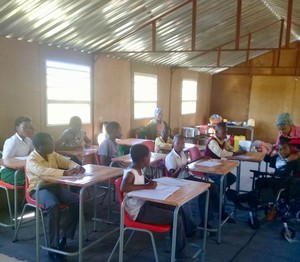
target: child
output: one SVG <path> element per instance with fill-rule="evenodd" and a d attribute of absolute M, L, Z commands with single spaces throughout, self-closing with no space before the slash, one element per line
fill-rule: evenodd
<path fill-rule="evenodd" d="M 100 161 L 100 165 L 102 165 L 109 166 L 112 158 L 120 156 L 119 155 L 119 147 L 117 143 L 116 144 L 116 139 L 120 139 L 122 136 L 122 132 L 120 124 L 117 122 L 109 122 L 106 127 L 106 129 L 108 136 L 100 145 L 99 148 L 98 153 Z"/>
<path fill-rule="evenodd" d="M 50 247 L 56 249 L 65 250 L 66 246 L 66 237 L 73 239 L 79 216 L 79 199 L 78 194 L 72 192 L 65 188 L 55 184 L 44 183 L 39 191 L 40 203 L 46 209 L 48 217 L 48 234 Z M 54 152 L 54 144 L 53 139 L 49 134 L 43 133 L 38 133 L 33 138 L 33 142 L 35 150 L 28 157 L 26 165 L 26 172 L 29 182 L 29 186 L 28 190 L 34 200 L 36 197 L 36 193 L 35 188 L 42 179 L 42 177 L 51 176 L 70 176 L 84 173 L 85 169 L 74 162 Z M 61 213 L 60 204 L 63 203 L 67 205 L 69 214 L 64 217 L 64 222 L 60 224 Z M 51 261 L 65 261 L 62 255 L 48 251 Z"/>
<path fill-rule="evenodd" d="M 137 144 L 132 147 L 130 151 L 131 157 L 133 162 L 130 168 L 124 170 L 124 174 L 123 179 L 121 186 L 121 191 L 125 194 L 132 191 L 136 190 L 147 189 L 153 189 L 157 187 L 157 182 L 153 181 L 145 183 L 145 178 L 142 169 L 148 166 L 150 161 L 150 152 L 146 145 L 141 144 Z M 134 199 L 135 198 L 131 198 L 126 201 L 125 209 L 128 214 L 132 220 L 144 223 L 155 224 L 172 224 L 173 220 L 173 211 L 174 207 L 161 204 L 157 203 Z M 178 258 L 182 256 L 185 245 L 185 232 L 183 218 L 183 212 L 179 212 L 178 215 L 177 234 L 176 243 L 176 257 Z"/>
<path fill-rule="evenodd" d="M 170 127 L 166 126 L 162 129 L 161 136 L 156 138 L 155 141 L 155 152 L 158 153 L 169 153 L 172 149 L 172 145 L 173 141 L 170 137 L 171 131 Z"/>
<path fill-rule="evenodd" d="M 58 140 L 55 145 L 56 149 L 60 149 L 81 150 L 82 148 L 82 144 L 84 141 L 84 147 L 86 147 L 87 148 L 91 146 L 91 141 L 87 136 L 85 131 L 81 129 L 82 125 L 82 122 L 79 116 L 73 116 L 70 120 L 70 128 L 64 131 L 62 135 Z"/>
<path fill-rule="evenodd" d="M 16 133 L 5 141 L 3 148 L 3 154 L 2 158 L 4 159 L 14 157 L 19 157 L 28 156 L 30 152 L 34 149 L 31 138 L 33 134 L 33 128 L 32 123 L 30 118 L 26 116 L 19 116 L 15 121 L 15 127 Z M 17 171 L 9 168 L 2 168 L 1 173 L 1 180 L 5 182 L 14 185 L 14 174 Z M 25 181 L 23 170 L 20 175 L 20 172 L 17 177 L 17 185 L 24 185 Z"/>
<path fill-rule="evenodd" d="M 173 143 L 173 148 L 171 152 L 167 156 L 165 160 L 165 164 L 170 176 L 173 177 L 177 177 L 200 182 L 208 182 L 200 178 L 194 177 L 189 171 L 187 166 L 188 162 L 187 158 L 183 150 L 185 145 L 185 140 L 184 136 L 178 134 L 174 136 Z M 213 211 L 218 212 L 219 208 L 219 195 L 217 187 L 214 183 L 210 183 L 211 187 L 209 188 L 210 192 L 210 200 L 209 215 L 209 219 L 213 218 Z M 205 196 L 200 195 L 198 199 L 198 203 L 192 202 L 190 204 L 199 208 L 200 214 L 196 212 L 192 213 L 197 225 L 200 219 L 202 224 L 204 220 L 205 200 Z M 226 219 L 227 215 L 223 209 L 222 214 L 222 218 Z M 193 207 L 193 211 L 196 211 Z M 233 222 L 231 219 L 229 222 Z"/>
<path fill-rule="evenodd" d="M 224 121 L 215 125 L 215 135 L 212 136 L 208 141 L 206 145 L 205 156 L 207 156 L 215 159 L 219 159 L 228 157 L 233 156 L 240 155 L 244 153 L 244 151 L 240 151 L 234 152 L 234 148 L 226 142 L 227 130 L 227 125 Z M 236 176 L 230 172 L 225 177 L 227 188 L 231 188 L 230 187 L 236 180 Z M 219 183 L 220 177 L 217 175 L 210 175 L 209 177 L 215 182 L 219 185 L 220 181 Z"/>

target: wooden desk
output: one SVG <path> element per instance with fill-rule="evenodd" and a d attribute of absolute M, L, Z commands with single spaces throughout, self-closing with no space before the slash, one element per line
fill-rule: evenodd
<path fill-rule="evenodd" d="M 109 235 L 113 233 L 119 229 L 117 228 L 110 232 L 86 246 L 83 248 L 83 218 L 84 214 L 83 207 L 83 197 L 85 189 L 90 186 L 119 176 L 123 174 L 123 169 L 89 164 L 82 166 L 86 169 L 86 173 L 81 175 L 71 176 L 51 177 L 43 178 L 43 180 L 48 182 L 66 185 L 76 186 L 81 187 L 79 197 L 79 246 L 77 252 L 66 252 L 60 251 L 43 246 L 40 246 L 39 235 L 39 212 L 38 208 L 36 208 L 36 261 L 40 261 L 40 248 L 66 255 L 71 256 L 78 255 L 79 257 L 78 261 L 83 261 L 83 251 L 84 251 L 105 238 Z M 39 189 L 41 182 L 37 185 L 36 194 L 36 207 L 39 206 Z"/>
<path fill-rule="evenodd" d="M 237 161 L 224 160 L 210 159 L 200 159 L 188 165 L 190 171 L 200 172 L 208 174 L 213 174 L 220 175 L 220 189 L 219 196 L 220 194 L 219 203 L 218 225 L 217 232 L 218 230 L 218 237 L 217 242 L 221 244 L 221 234 L 222 220 L 221 222 L 222 211 L 223 195 L 224 195 L 223 191 L 224 187 L 224 178 L 226 175 L 228 173 L 238 166 L 239 166 L 239 162 Z M 211 166 L 211 167 L 199 165 L 199 163 L 203 162 L 204 161 L 209 161 L 219 163 L 219 165 Z"/>
<path fill-rule="evenodd" d="M 211 186 L 207 183 L 188 181 L 186 185 L 182 186 L 170 196 L 164 200 L 158 200 L 150 198 L 140 197 L 133 197 L 136 198 L 143 199 L 143 200 L 161 203 L 173 206 L 175 206 L 174 212 L 173 225 L 172 237 L 171 256 L 171 262 L 175 261 L 176 241 L 178 212 L 180 207 L 195 197 L 205 192 L 206 192 L 206 197 L 205 216 L 203 236 L 203 243 L 202 248 L 196 253 L 198 254 L 202 251 L 202 261 L 205 261 L 206 239 L 206 235 L 207 227 L 206 229 L 207 221 L 208 208 L 209 198 L 209 190 L 207 189 Z M 128 197 L 127 195 L 121 205 L 121 216 L 120 231 L 119 262 L 123 262 L 123 257 L 124 233 L 124 220 L 125 206 L 126 200 Z"/>
<path fill-rule="evenodd" d="M 117 139 L 116 142 L 118 145 L 123 146 L 131 147 L 136 144 L 139 144 L 145 141 L 154 141 L 152 140 L 146 139 L 132 138 L 128 138 L 126 139 Z"/>
<path fill-rule="evenodd" d="M 17 227 L 18 206 L 18 199 L 17 201 L 18 193 L 18 188 L 20 188 L 20 186 L 17 186 L 17 178 L 20 173 L 20 171 L 23 171 L 25 167 L 27 157 L 22 157 L 18 158 L 12 157 L 13 158 L 1 159 L 0 160 L 0 166 L 4 166 L 4 167 L 16 170 L 14 176 L 14 222 L 11 222 L 11 225 L 3 224 L 1 225 L 6 226 L 13 226 L 15 230 Z M 8 209 L 9 207 L 10 216 L 11 218 L 11 210 L 9 205 Z M 22 189 L 26 187 L 22 186 L 21 185 Z"/>
<path fill-rule="evenodd" d="M 112 162 L 111 163 L 117 162 L 122 163 L 124 163 L 128 165 L 132 163 L 132 160 L 130 154 L 129 154 L 114 158 L 111 159 Z M 150 164 L 153 164 L 159 161 L 164 159 L 167 155 L 168 154 L 156 153 L 151 152 Z"/>
<path fill-rule="evenodd" d="M 247 162 L 251 162 L 258 163 L 258 169 L 260 172 L 261 163 L 264 159 L 265 155 L 265 153 L 261 152 L 246 152 L 245 154 L 236 156 L 229 157 L 229 158 L 227 159 L 240 161 L 240 164 L 237 168 L 237 182 L 236 180 L 237 186 L 237 190 L 239 193 L 240 189 L 240 183 L 241 169 L 241 165 L 243 161 Z M 254 187 L 254 180 L 253 178 L 252 185 L 252 190 Z"/>
<path fill-rule="evenodd" d="M 184 151 L 186 151 L 193 147 L 198 147 L 199 151 L 204 151 L 206 147 L 205 145 L 201 145 L 189 143 L 185 143 Z M 172 147 L 170 147 L 168 146 L 166 147 L 161 147 L 160 150 L 170 151 L 169 152 L 174 148 Z"/>
<path fill-rule="evenodd" d="M 88 157 L 93 156 L 94 156 L 96 159 L 99 146 L 93 145 L 89 148 L 85 148 L 77 150 L 60 149 L 56 150 L 56 152 L 62 155 L 72 157 L 76 157 L 84 164 L 88 164 L 84 162 Z"/>

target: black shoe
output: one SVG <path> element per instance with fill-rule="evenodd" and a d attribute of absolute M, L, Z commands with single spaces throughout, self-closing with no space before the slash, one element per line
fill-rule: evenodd
<path fill-rule="evenodd" d="M 48 251 L 48 255 L 50 259 L 50 261 L 55 262 L 65 262 L 67 261 L 64 257 L 63 255 L 50 251 Z"/>
<path fill-rule="evenodd" d="M 65 237 L 61 239 L 60 239 L 58 247 L 59 250 L 63 251 L 67 251 L 67 242 Z"/>

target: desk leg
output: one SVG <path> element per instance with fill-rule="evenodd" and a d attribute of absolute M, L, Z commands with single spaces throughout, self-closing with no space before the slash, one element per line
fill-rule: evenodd
<path fill-rule="evenodd" d="M 17 198 L 18 194 L 17 185 L 17 179 L 20 172 L 19 170 L 16 170 L 14 176 L 14 220 L 13 225 L 15 230 L 17 227 L 17 220 L 18 208 L 17 204 L 18 204 Z"/>
<path fill-rule="evenodd" d="M 171 254 L 171 262 L 174 262 L 175 260 L 176 244 L 177 230 L 177 226 L 178 214 L 180 206 L 176 206 L 175 210 L 174 208 L 173 219 L 173 224 L 172 237 Z"/>
<path fill-rule="evenodd" d="M 221 235 L 222 219 L 221 221 L 222 213 L 222 207 L 223 199 L 224 183 L 224 178 L 225 176 L 224 175 L 220 177 L 220 191 L 219 195 L 220 193 L 219 200 L 219 209 L 218 226 L 218 236 L 217 243 L 220 244 L 221 242 Z"/>
<path fill-rule="evenodd" d="M 124 216 L 125 202 L 126 198 L 125 198 L 122 203 L 121 208 L 120 226 L 120 230 L 119 245 L 119 262 L 123 262 L 123 257 L 124 241 Z"/>
<path fill-rule="evenodd" d="M 39 191 L 41 182 L 37 185 L 36 190 L 36 261 L 39 262 L 40 260 L 40 248 L 39 225 L 40 221 L 39 223 L 40 216 L 39 211 Z"/>
<path fill-rule="evenodd" d="M 206 194 L 205 211 L 204 223 L 203 236 L 202 253 L 202 262 L 205 262 L 206 245 L 207 233 L 208 214 L 209 204 L 209 191 L 207 188 Z"/>
<path fill-rule="evenodd" d="M 79 230 L 79 247 L 78 251 L 79 255 L 79 260 L 77 261 L 82 262 L 83 260 L 83 223 L 84 219 L 83 218 L 84 214 L 84 210 L 83 199 L 85 189 L 83 186 L 80 190 L 80 192 L 79 197 L 80 195 L 79 202 L 79 226 L 78 224 Z"/>
<path fill-rule="evenodd" d="M 238 194 L 240 190 L 240 186 L 241 172 L 241 163 L 243 162 L 239 161 L 239 165 L 237 167 L 237 175 L 236 186 L 236 190 Z"/>

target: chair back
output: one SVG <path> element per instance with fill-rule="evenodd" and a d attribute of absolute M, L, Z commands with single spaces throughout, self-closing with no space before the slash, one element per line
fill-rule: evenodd
<path fill-rule="evenodd" d="M 197 146 L 193 146 L 195 147 L 192 147 L 188 149 L 190 157 L 190 162 L 192 162 L 196 161 L 201 158 L 201 153 L 198 147 Z"/>
<path fill-rule="evenodd" d="M 146 140 L 141 143 L 145 145 L 148 147 L 148 148 L 150 152 L 154 152 L 155 148 L 155 142 L 152 140 Z"/>
<path fill-rule="evenodd" d="M 27 175 L 26 174 L 26 167 L 24 168 L 25 176 L 25 196 L 26 202 L 32 205 L 36 205 L 36 200 L 32 198 L 29 191 L 28 192 L 29 184 L 29 180 Z M 40 208 L 44 208 L 44 206 L 40 204 L 39 205 Z"/>

